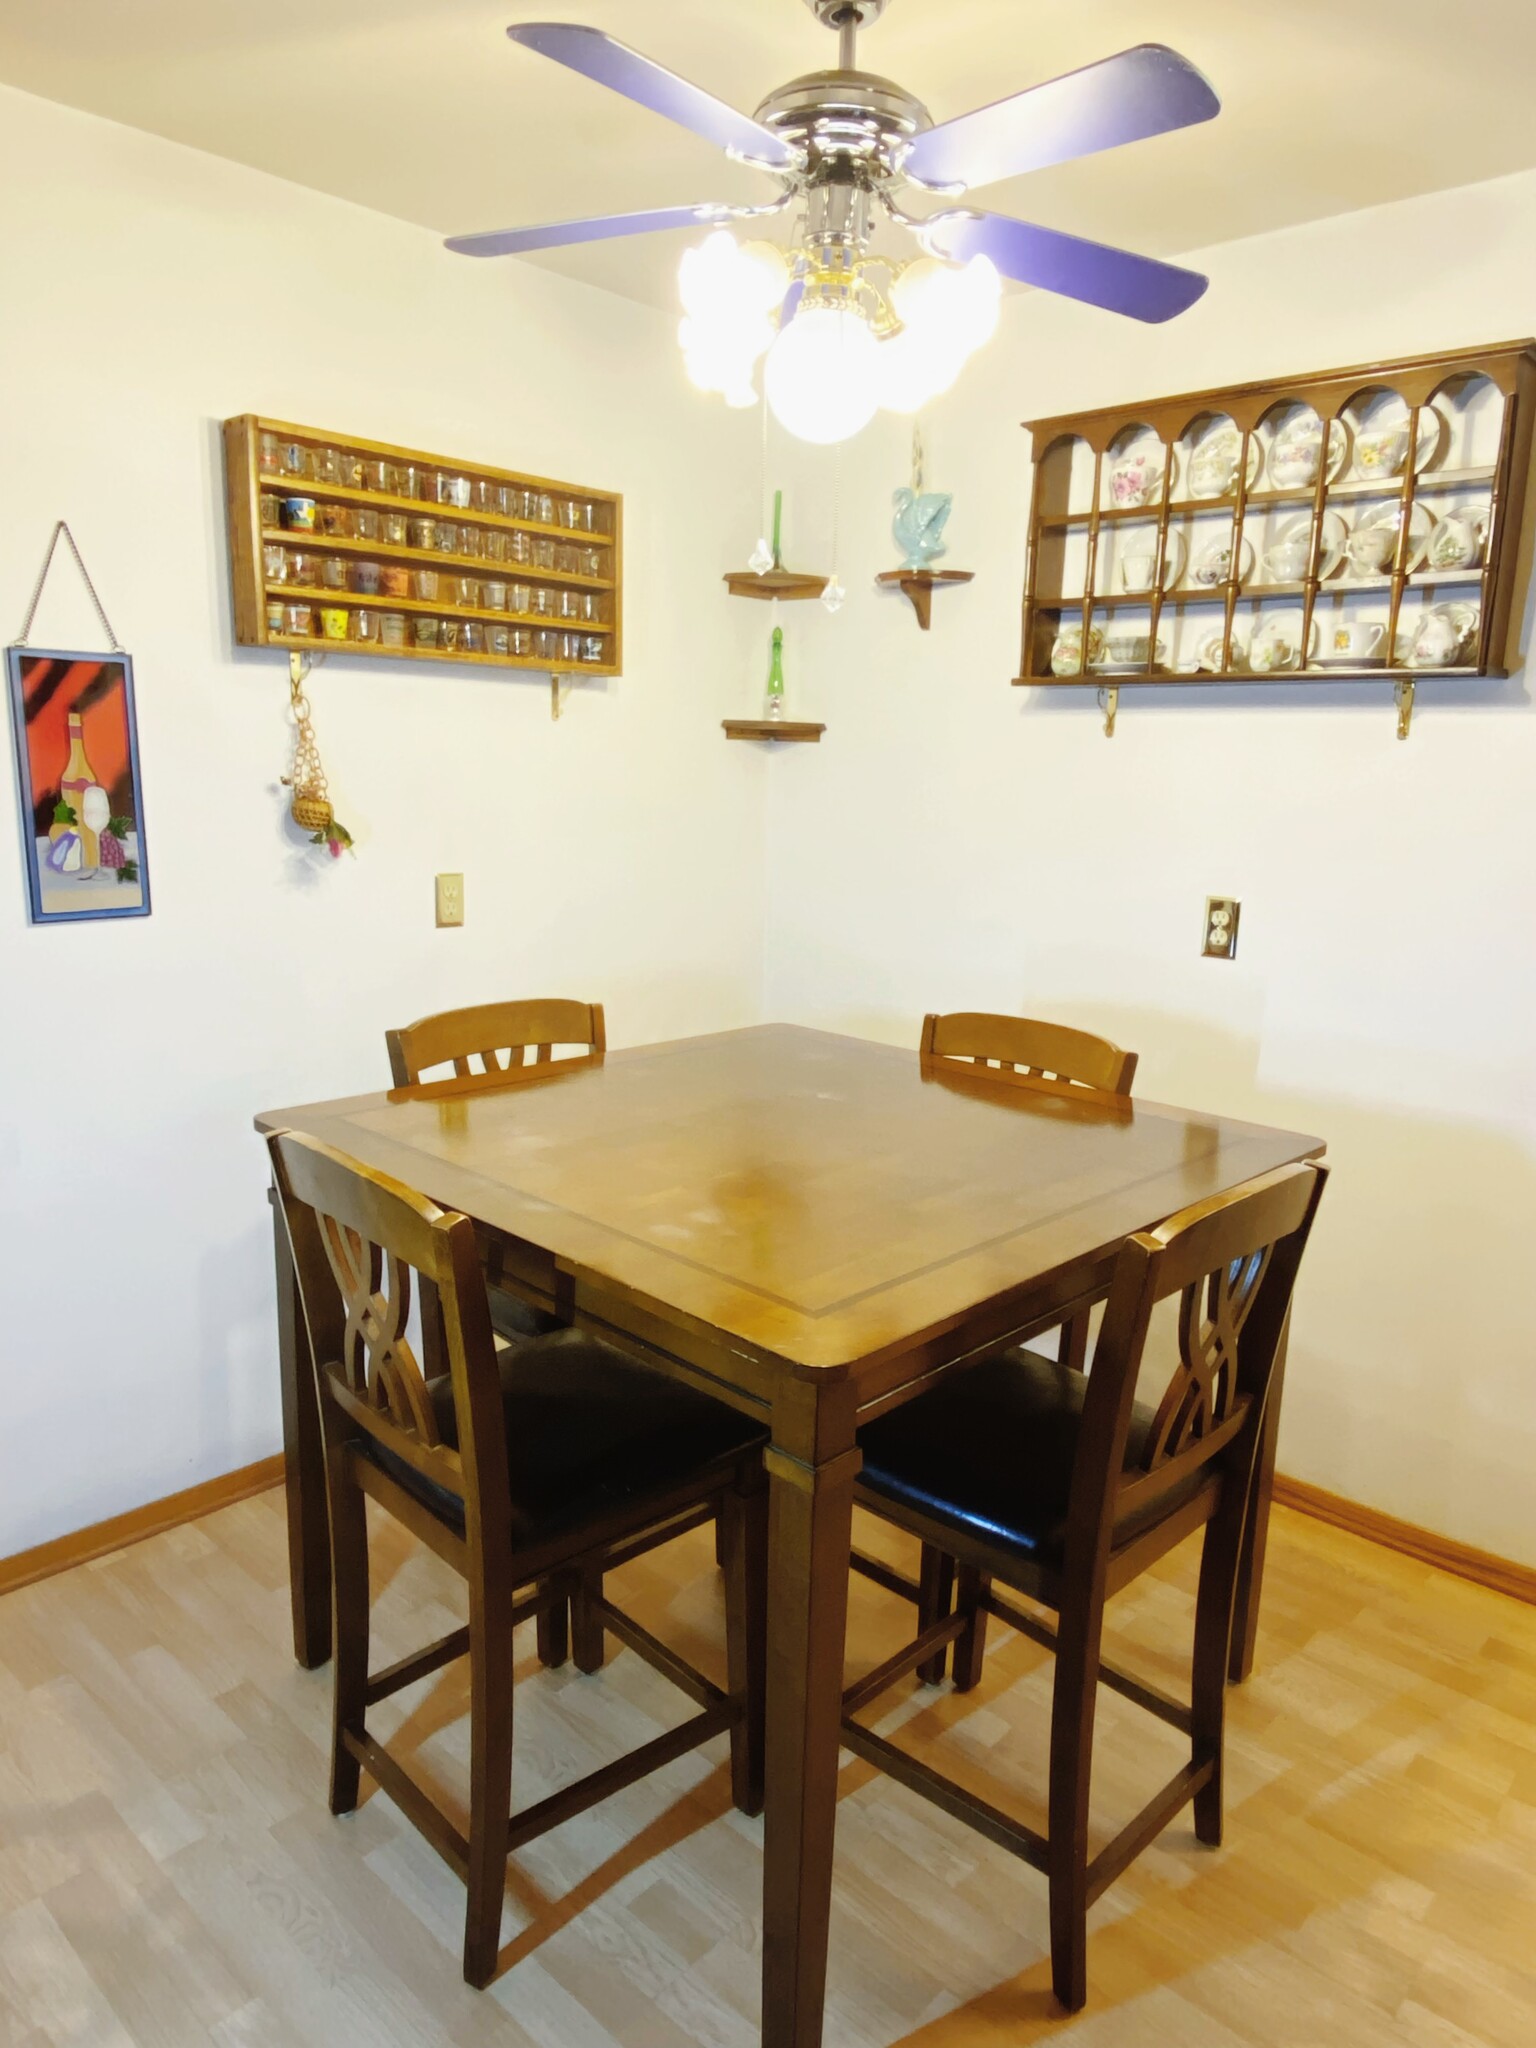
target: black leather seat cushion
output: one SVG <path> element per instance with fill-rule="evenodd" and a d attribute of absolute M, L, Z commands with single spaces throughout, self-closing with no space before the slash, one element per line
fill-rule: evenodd
<path fill-rule="evenodd" d="M 948 1375 L 930 1392 L 881 1417 L 858 1433 L 863 1456 L 860 1485 L 1034 1565 L 1061 1569 L 1071 1480 L 1088 1377 L 1029 1350 L 1018 1349 Z M 1127 1471 L 1138 1464 L 1155 1417 L 1151 1408 L 1134 1405 L 1124 1461 Z M 1116 1530 L 1117 1541 L 1165 1514 L 1200 1489 L 1201 1474 L 1166 1500 Z"/>
<path fill-rule="evenodd" d="M 766 1440 L 766 1431 L 746 1416 L 574 1330 L 566 1329 L 514 1345 L 498 1355 L 506 1430 L 514 1539 L 521 1544 L 537 1544 L 625 1505 L 638 1506 L 685 1483 L 690 1475 Z M 371 1438 L 359 1446 L 453 1528 L 464 1528 L 463 1502 L 458 1496 L 426 1479 Z M 443 1441 L 457 1445 L 457 1420 L 449 1378 L 442 1376 L 428 1384 Z"/>

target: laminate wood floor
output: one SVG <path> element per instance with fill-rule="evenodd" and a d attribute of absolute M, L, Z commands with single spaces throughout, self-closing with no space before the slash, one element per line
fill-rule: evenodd
<path fill-rule="evenodd" d="M 381 1793 L 343 1822 L 324 1807 L 329 1675 L 299 1672 L 289 1656 L 281 1498 L 274 1492 L 0 1600 L 0 2043 L 5 2048 L 424 2048 L 755 2048 L 761 1829 L 731 1808 L 721 1740 L 521 1853 L 509 1876 L 502 1976 L 480 1995 L 460 1982 L 461 1887 Z M 844 1759 L 826 2048 L 997 2048 L 1069 2036 L 1076 2048 L 1528 2047 L 1536 2036 L 1536 1612 L 1280 1510 L 1275 1517 L 1257 1676 L 1231 1697 L 1226 1847 L 1202 1850 L 1182 1817 L 1091 1915 L 1089 2007 L 1067 2021 L 1049 1997 L 1045 1885 L 1037 1875 L 859 1763 Z M 898 1690 L 878 1726 L 1040 1816 L 1049 1673 L 1046 1654 L 996 1625 L 981 1691 Z M 520 1631 L 516 1795 L 520 1805 L 692 1710 L 630 1652 L 593 1678 L 538 1670 L 530 1631 Z M 619 1574 L 620 1599 L 710 1669 L 721 1623 L 719 1580 L 701 1533 Z M 1187 1548 L 1114 1605 L 1112 1651 L 1166 1686 L 1182 1686 L 1194 1571 Z M 452 1625 L 458 1588 L 437 1562 L 387 1526 L 378 1537 L 378 1663 Z M 1105 1836 L 1169 1768 L 1174 1736 L 1102 1692 L 1094 1827 Z M 438 1783 L 463 1787 L 465 1689 L 457 1669 L 435 1675 L 379 1712 Z M 870 1666 L 899 1642 L 909 1609 L 855 1580 L 849 1670 Z M 864 1528 L 859 1540 L 900 1559 L 901 1548 Z"/>

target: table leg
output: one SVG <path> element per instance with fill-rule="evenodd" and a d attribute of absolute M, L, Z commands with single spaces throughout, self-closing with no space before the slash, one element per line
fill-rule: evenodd
<path fill-rule="evenodd" d="M 274 1258 L 278 1325 L 291 1607 L 295 1658 L 308 1669 L 323 1665 L 331 1655 L 331 1573 L 324 1451 L 308 1335 L 300 1305 L 290 1246 L 280 1203 L 272 1191 Z"/>
<path fill-rule="evenodd" d="M 1229 1682 L 1243 1682 L 1253 1671 L 1270 1510 L 1273 1497 L 1279 1418 L 1289 1332 L 1288 1315 L 1276 1353 L 1252 1486 L 1247 1507 L 1238 1574 L 1228 1661 Z"/>
<path fill-rule="evenodd" d="M 769 1622 L 764 1869 L 764 1935 L 762 2048 L 820 2048 L 831 1894 L 854 1479 L 861 1461 L 849 1425 L 842 1444 L 819 1445 L 809 1461 L 776 1444 L 764 1455 L 769 1478 Z"/>

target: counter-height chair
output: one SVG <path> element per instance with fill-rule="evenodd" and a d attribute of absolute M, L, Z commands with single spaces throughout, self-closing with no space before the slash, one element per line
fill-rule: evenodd
<path fill-rule="evenodd" d="M 464 1977 L 484 1986 L 495 1971 L 507 1859 L 517 1848 L 723 1731 L 730 1730 L 733 1797 L 747 1813 L 762 1809 L 766 1518 L 761 1427 L 726 1406 L 570 1329 L 497 1351 L 472 1223 L 310 1138 L 279 1132 L 268 1141 L 315 1364 L 325 1453 L 333 1565 L 334 1709 L 329 1805 L 337 1815 L 354 1809 L 365 1769 L 467 1884 Z M 614 1568 L 726 1509 L 727 1689 L 723 1691 L 599 1595 L 598 1620 L 695 1700 L 700 1710 L 681 1725 L 515 1815 L 510 1814 L 514 1627 L 578 1575 Z M 461 1575 L 467 1586 L 468 1624 L 382 1669 L 371 1671 L 367 1500 L 373 1499 Z M 460 1657 L 469 1658 L 470 1776 L 468 1835 L 367 1726 L 372 1706 Z M 420 1358 L 407 1336 L 413 1285 L 419 1299 Z"/>
<path fill-rule="evenodd" d="M 844 1742 L 859 1755 L 1048 1874 L 1053 1988 L 1068 2010 L 1085 2004 L 1087 1909 L 1190 1799 L 1199 1841 L 1218 1844 L 1222 1827 L 1223 1712 L 1237 1570 L 1263 1418 L 1298 1268 L 1326 1176 L 1322 1167 L 1292 1165 L 1178 1213 L 1157 1230 L 1129 1238 L 1119 1254 L 1090 1373 L 1020 1350 L 945 1376 L 934 1389 L 864 1427 L 857 1502 L 959 1562 L 955 1609 L 844 1694 Z M 957 1690 L 972 1688 L 981 1672 L 979 1625 L 987 1611 L 1056 1652 L 1045 1834 L 1036 1832 L 864 1727 L 853 1717 L 895 1681 L 954 1640 Z M 1104 1661 L 1100 1653 L 1105 1603 L 1182 1539 L 1203 1529 L 1188 1705 Z M 1095 1693 L 1102 1682 L 1188 1737 L 1189 1757 L 1167 1784 L 1093 1857 L 1087 1852 Z M 1154 1405 L 1136 1400 L 1153 1308 L 1179 1296 L 1177 1353 Z M 1056 1626 L 998 1596 L 997 1584 L 1020 1592 L 1057 1617 Z"/>
<path fill-rule="evenodd" d="M 1072 1027 L 1005 1014 L 962 1012 L 925 1015 L 919 1049 L 924 1064 L 1006 1073 L 1042 1092 L 1118 1104 L 1128 1103 L 1139 1056 L 1102 1037 Z M 947 1611 L 953 1588 L 953 1563 L 940 1552 L 925 1545 L 916 1588 L 857 1553 L 854 1567 L 918 1600 L 920 1626 L 926 1626 Z M 1056 1351 L 1060 1362 L 1080 1372 L 1086 1366 L 1090 1316 L 1083 1310 L 1060 1325 Z M 938 1684 L 944 1677 L 947 1653 L 943 1647 L 917 1671 L 920 1682 Z"/>
<path fill-rule="evenodd" d="M 602 1058 L 606 1044 L 603 1006 L 564 999 L 529 999 L 484 1004 L 431 1014 L 408 1026 L 386 1031 L 386 1043 L 394 1086 L 405 1087 L 432 1081 L 442 1069 L 463 1080 L 483 1075 L 490 1086 L 514 1071 L 526 1075 L 574 1061 L 590 1063 Z M 501 1267 L 499 1247 L 489 1251 L 488 1283 L 492 1324 L 499 1336 L 512 1342 L 562 1327 L 561 1319 L 521 1296 Z"/>

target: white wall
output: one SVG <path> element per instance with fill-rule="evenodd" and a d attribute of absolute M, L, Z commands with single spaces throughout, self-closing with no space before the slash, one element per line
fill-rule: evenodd
<path fill-rule="evenodd" d="M 717 724 L 757 620 L 719 597 L 719 506 L 757 466 L 755 430 L 688 391 L 666 318 L 522 265 L 469 265 L 418 230 L 54 104 L 0 91 L 0 249 L 9 306 L 0 328 L 0 623 L 17 629 L 54 518 L 67 515 L 135 668 L 154 914 L 144 921 L 31 930 L 26 923 L 11 762 L 0 777 L 0 1466 L 0 1556 L 238 1466 L 276 1449 L 279 1431 L 263 1164 L 253 1112 L 385 1083 L 384 1027 L 459 1001 L 530 992 L 602 998 L 616 1044 L 757 1020 L 761 1006 L 762 773 L 750 749 L 724 745 Z M 554 725 L 547 682 L 443 665 L 331 660 L 310 691 L 338 812 L 358 834 L 357 858 L 333 866 L 286 825 L 277 784 L 290 748 L 282 655 L 231 649 L 219 421 L 252 410 L 623 490 L 626 498 L 626 675 L 581 686 Z M 88 601 L 59 567 L 32 638 L 42 644 L 102 645 Z M 469 921 L 461 932 L 432 928 L 432 876 L 439 868 L 465 872 Z"/>
<path fill-rule="evenodd" d="M 792 709 L 829 720 L 823 745 L 764 754 L 720 741 L 718 716 L 755 709 L 768 614 L 721 601 L 717 577 L 756 537 L 757 429 L 686 389 L 666 318 L 518 265 L 470 267 L 409 227 L 20 94 L 0 92 L 0 240 L 11 303 L 0 329 L 0 604 L 18 625 L 52 519 L 68 515 L 136 667 L 155 915 L 120 926 L 30 930 L 17 858 L 0 859 L 0 1380 L 0 1556 L 266 1454 L 278 1441 L 263 1173 L 251 1113 L 382 1080 L 384 1027 L 435 1006 L 509 991 L 600 995 L 617 1044 L 783 1015 L 911 1042 L 924 1008 L 993 1005 L 1096 1024 L 1142 1050 L 1141 1093 L 1320 1132 L 1338 1169 L 1300 1299 L 1281 1457 L 1293 1473 L 1505 1554 L 1536 1559 L 1528 1476 L 1536 1459 L 1536 1182 L 1530 1033 L 1536 964 L 1536 731 L 1523 678 L 1473 691 L 1425 688 L 1412 741 L 1398 745 L 1386 689 L 1124 696 L 1118 737 L 1105 744 L 1089 696 L 1014 691 L 1029 413 L 1536 331 L 1536 175 L 1216 250 L 1209 299 L 1172 329 L 1143 331 L 1033 296 L 927 423 L 930 482 L 957 491 L 951 558 L 978 581 L 936 599 L 930 636 L 870 579 L 893 560 L 885 507 L 907 468 L 906 430 L 882 424 L 842 454 L 844 612 L 786 607 Z M 320 738 L 358 860 L 323 866 L 284 825 L 276 784 L 288 747 L 281 658 L 230 648 L 217 422 L 251 409 L 621 488 L 627 506 L 627 674 L 583 689 L 555 726 L 543 683 L 424 664 L 329 663 L 312 688 Z M 836 462 L 774 441 L 769 469 L 788 483 L 790 559 L 818 567 Z M 1244 900 L 1243 949 L 1231 968 L 1195 958 L 1202 898 L 1222 890 Z M 90 608 L 61 572 L 36 637 L 98 646 Z M 470 921 L 460 933 L 431 928 L 431 873 L 465 870 Z M 7 770 L 0 838 L 18 842 Z"/>
<path fill-rule="evenodd" d="M 772 763 L 768 1009 L 775 1015 L 912 1042 L 925 1008 L 993 1007 L 1080 1022 L 1141 1050 L 1138 1093 L 1322 1134 L 1336 1170 L 1300 1290 L 1284 1415 L 1283 1470 L 1490 1550 L 1536 1562 L 1531 1476 L 1536 1467 L 1536 1089 L 1531 1054 L 1536 962 L 1536 725 L 1523 670 L 1506 684 L 1423 686 L 1411 740 L 1400 745 L 1388 687 L 1123 693 L 1116 739 L 1106 744 L 1090 693 L 1011 690 L 1017 669 L 1029 416 L 1536 332 L 1536 175 L 1525 175 L 1217 249 L 1196 260 L 1214 279 L 1205 302 L 1170 328 L 1145 330 L 1035 295 L 1009 302 L 1003 332 L 927 422 L 929 486 L 956 492 L 948 564 L 976 570 L 973 586 L 937 595 L 927 637 L 899 597 L 874 596 L 869 579 L 896 560 L 884 508 L 907 472 L 907 429 L 879 424 L 844 455 L 844 578 L 856 595 L 835 619 L 801 607 L 787 637 L 796 707 L 828 720 L 825 741 Z M 1231 966 L 1197 958 L 1204 896 L 1215 892 L 1243 900 L 1241 953 Z"/>

